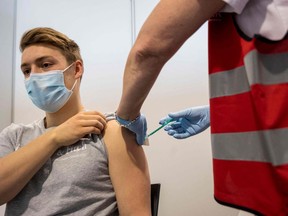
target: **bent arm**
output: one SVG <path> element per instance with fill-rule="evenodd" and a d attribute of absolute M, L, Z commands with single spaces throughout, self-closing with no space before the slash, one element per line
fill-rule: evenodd
<path fill-rule="evenodd" d="M 109 160 L 109 169 L 110 175 L 115 192 L 120 215 L 127 216 L 133 215 L 146 216 L 151 215 L 150 190 L 150 181 L 148 165 L 146 159 L 143 148 L 135 143 L 135 139 L 132 133 L 119 126 L 119 124 L 115 121 L 111 121 L 107 123 L 107 127 L 105 131 L 104 140 L 107 147 Z"/>
<path fill-rule="evenodd" d="M 225 3 L 221 0 L 177 0 L 161 0 L 152 12 L 142 27 L 135 43 L 129 54 L 126 64 L 124 74 L 122 96 L 120 103 L 117 110 L 117 115 L 124 119 L 131 120 L 136 118 L 139 114 L 142 105 L 165 63 L 170 59 L 190 36 L 207 20 L 223 7 Z"/>
<path fill-rule="evenodd" d="M 95 111 L 90 111 L 86 112 L 81 112 L 72 117 L 60 125 L 38 137 L 16 151 L 9 154 L 1 158 L 0 159 L 0 206 L 14 198 L 23 188 L 52 155 L 60 146 L 68 146 L 74 143 L 87 134 L 94 133 L 99 133 L 99 129 L 104 127 L 105 123 L 101 116 L 99 118 L 99 113 Z M 1 140 L 1 142 L 5 142 L 5 140 Z"/>
<path fill-rule="evenodd" d="M 0 205 L 6 203 L 15 197 L 35 174 L 43 165 L 56 150 L 58 147 L 54 141 L 53 137 L 50 133 L 46 133 L 31 142 L 25 146 L 14 152 L 0 159 Z"/>

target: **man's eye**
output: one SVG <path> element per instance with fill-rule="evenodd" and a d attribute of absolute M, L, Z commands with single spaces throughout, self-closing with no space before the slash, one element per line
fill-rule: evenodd
<path fill-rule="evenodd" d="M 43 63 L 42 66 L 42 68 L 47 68 L 52 65 L 49 63 Z"/>
<path fill-rule="evenodd" d="M 22 71 L 25 77 L 30 76 L 28 75 L 32 72 L 28 69 L 25 69 Z"/>

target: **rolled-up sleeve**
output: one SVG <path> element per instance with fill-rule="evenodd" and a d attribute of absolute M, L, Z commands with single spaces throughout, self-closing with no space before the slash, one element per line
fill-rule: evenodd
<path fill-rule="evenodd" d="M 238 14 L 242 13 L 242 12 L 246 5 L 249 1 L 250 0 L 223 0 L 226 4 L 226 6 L 220 11 L 225 12 L 234 12 Z"/>
<path fill-rule="evenodd" d="M 287 11 L 288 7 L 288 0 L 223 0 L 227 5 L 220 12 L 236 13 L 235 19 L 238 26 L 245 35 L 252 38 L 256 35 L 259 35 L 268 39 L 277 41 L 282 39 L 286 36 L 288 27 L 288 15 Z"/>

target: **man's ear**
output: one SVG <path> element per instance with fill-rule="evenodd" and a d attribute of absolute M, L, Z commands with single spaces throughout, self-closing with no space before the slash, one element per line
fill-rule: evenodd
<path fill-rule="evenodd" d="M 80 60 L 76 60 L 75 63 L 75 79 L 81 78 L 83 74 L 84 70 L 83 64 Z"/>

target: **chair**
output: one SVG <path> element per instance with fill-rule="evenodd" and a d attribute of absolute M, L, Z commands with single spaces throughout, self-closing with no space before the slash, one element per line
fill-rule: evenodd
<path fill-rule="evenodd" d="M 161 184 L 159 183 L 153 183 L 155 184 L 151 184 L 151 206 L 152 216 L 157 216 L 158 214 L 158 210 L 160 194 L 160 190 Z"/>

